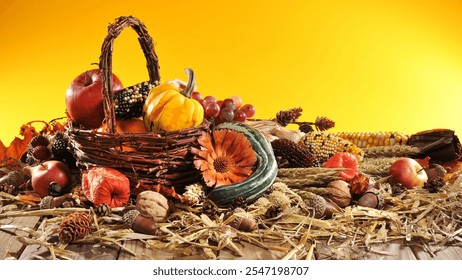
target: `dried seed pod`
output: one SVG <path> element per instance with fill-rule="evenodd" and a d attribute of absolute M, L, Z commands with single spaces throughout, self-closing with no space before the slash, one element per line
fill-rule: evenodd
<path fill-rule="evenodd" d="M 284 192 L 277 190 L 275 190 L 273 191 L 267 195 L 268 200 L 274 205 L 278 206 L 279 207 L 283 210 L 289 207 L 290 207 L 291 201 L 291 200 Z"/>
<path fill-rule="evenodd" d="M 243 209 L 238 207 L 234 209 L 231 215 L 235 215 L 235 216 L 234 220 L 230 223 L 230 226 L 239 230 L 250 232 L 254 230 L 255 230 L 257 224 L 256 223 L 255 219 L 250 215 Z"/>
<path fill-rule="evenodd" d="M 80 213 L 73 213 L 66 216 L 61 223 L 59 229 L 59 240 L 64 243 L 69 243 L 74 242 L 83 238 L 90 232 L 92 223 L 92 217 L 87 213 L 78 212 Z"/>
<path fill-rule="evenodd" d="M 370 187 L 370 182 L 369 178 L 365 176 L 366 175 L 360 173 L 360 174 L 354 176 L 352 180 L 349 182 L 351 190 L 351 193 L 354 195 L 361 195 L 365 193 Z"/>
<path fill-rule="evenodd" d="M 336 204 L 341 207 L 345 207 L 350 205 L 352 197 L 351 196 L 350 188 L 348 183 L 342 180 L 335 180 L 328 183 L 327 188 L 328 193 L 327 197 L 333 201 Z"/>
<path fill-rule="evenodd" d="M 135 209 L 134 209 L 125 213 L 122 218 L 123 221 L 126 226 L 132 229 L 136 232 L 145 234 L 156 235 L 158 231 L 158 228 L 155 221 L 141 215 L 139 211 Z"/>

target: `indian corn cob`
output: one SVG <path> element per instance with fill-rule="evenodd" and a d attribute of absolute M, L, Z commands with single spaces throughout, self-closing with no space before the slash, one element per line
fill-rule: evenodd
<path fill-rule="evenodd" d="M 394 132 L 388 131 L 390 132 L 342 132 L 332 133 L 333 135 L 341 138 L 345 140 L 349 141 L 355 145 L 359 148 L 367 148 L 377 146 L 385 146 L 402 145 L 406 145 L 409 137 L 407 134 L 399 132 Z"/>
<path fill-rule="evenodd" d="M 354 154 L 359 162 L 363 160 L 364 155 L 364 151 L 360 148 L 351 142 L 335 135 L 330 133 L 316 131 L 312 132 L 309 132 L 304 135 L 298 143 L 305 148 L 317 158 L 320 162 L 324 162 L 336 153 L 339 152 L 348 152 Z"/>
<path fill-rule="evenodd" d="M 146 81 L 141 83 L 125 88 L 113 94 L 114 107 L 116 118 L 124 119 L 128 119 L 134 117 L 140 117 L 142 114 L 142 109 L 148 94 L 153 87 L 155 87 L 155 83 Z"/>

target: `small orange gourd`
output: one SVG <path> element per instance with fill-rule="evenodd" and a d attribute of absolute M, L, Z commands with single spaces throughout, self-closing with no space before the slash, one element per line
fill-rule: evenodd
<path fill-rule="evenodd" d="M 151 90 L 147 98 L 143 107 L 143 117 L 144 123 L 147 129 L 154 132 L 169 131 L 175 131 L 198 126 L 202 124 L 204 116 L 204 110 L 201 104 L 196 100 L 191 98 L 195 83 L 195 78 L 193 70 L 188 68 L 185 70 L 189 77 L 188 83 L 184 89 L 178 88 L 174 85 L 169 83 L 162 83 Z"/>

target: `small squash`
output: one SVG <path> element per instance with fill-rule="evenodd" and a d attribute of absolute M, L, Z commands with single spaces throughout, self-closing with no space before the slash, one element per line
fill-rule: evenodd
<path fill-rule="evenodd" d="M 270 142 L 266 140 L 262 133 L 244 123 L 234 122 L 226 122 L 219 125 L 214 129 L 230 129 L 244 134 L 244 136 L 248 138 L 257 156 L 257 165 L 255 171 L 245 180 L 237 183 L 221 186 L 213 189 L 207 193 L 207 198 L 214 202 L 218 207 L 226 207 L 232 204 L 234 199 L 241 197 L 245 198 L 247 202 L 253 201 L 262 196 L 272 185 L 277 177 L 278 167 Z"/>
<path fill-rule="evenodd" d="M 188 83 L 183 91 L 172 84 L 168 83 L 162 83 L 151 90 L 147 98 L 143 107 L 143 117 L 144 123 L 147 129 L 154 132 L 169 131 L 175 131 L 198 126 L 202 124 L 204 116 L 204 110 L 201 104 L 196 100 L 191 98 L 195 83 L 195 78 L 193 70 L 188 68 L 185 70 L 189 76 Z"/>

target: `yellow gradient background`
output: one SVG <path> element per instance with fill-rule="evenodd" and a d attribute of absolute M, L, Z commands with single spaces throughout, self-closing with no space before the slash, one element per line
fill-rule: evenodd
<path fill-rule="evenodd" d="M 156 44 L 156 51 L 160 60 L 162 81 L 178 78 L 187 79 L 183 68 L 190 67 L 195 70 L 199 89 L 204 96 L 213 95 L 220 99 L 239 94 L 245 102 L 254 104 L 259 118 L 272 118 L 278 110 L 301 106 L 304 110 L 301 120 L 312 121 L 318 116 L 326 116 L 337 122 L 334 131 L 385 131 L 392 130 L 410 133 L 433 128 L 449 128 L 461 133 L 462 84 L 462 1 L 333 0 L 329 1 L 306 0 L 300 1 L 163 1 L 50 1 L 0 0 L 0 138 L 6 146 L 18 134 L 20 125 L 32 120 L 49 120 L 63 116 L 65 111 L 64 95 L 72 79 L 98 62 L 102 42 L 106 34 L 107 26 L 118 16 L 133 15 L 145 23 Z M 143 55 L 132 30 L 125 30 L 115 43 L 114 60 L 114 72 L 126 86 L 147 80 L 147 73 Z"/>

